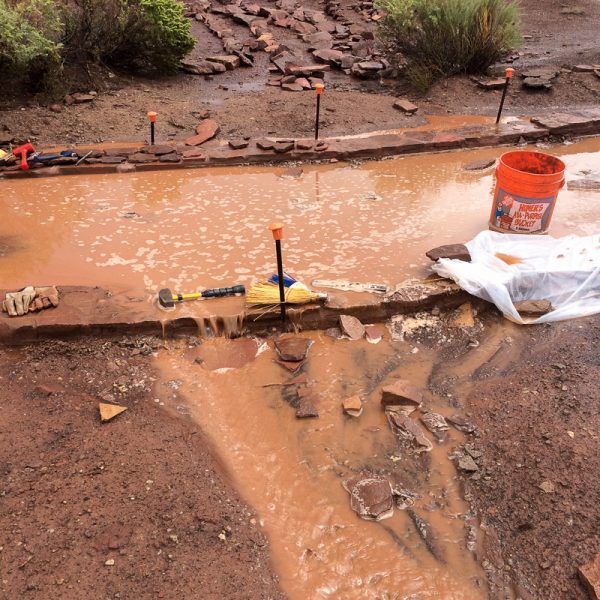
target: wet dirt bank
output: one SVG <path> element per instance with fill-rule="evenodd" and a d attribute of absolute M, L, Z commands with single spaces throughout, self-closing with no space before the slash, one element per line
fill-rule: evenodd
<path fill-rule="evenodd" d="M 150 363 L 149 354 L 157 351 L 162 342 L 155 338 L 130 338 L 126 340 L 88 340 L 44 343 L 0 352 L 0 496 L 0 599 L 78 600 L 85 598 L 136 600 L 190 598 L 283 600 L 270 565 L 267 540 L 258 525 L 255 511 L 240 500 L 201 429 L 188 418 L 171 383 L 160 380 Z M 98 415 L 98 401 L 120 403 L 129 409 L 109 423 L 101 424 Z"/>
<path fill-rule="evenodd" d="M 267 85 L 269 58 L 264 52 L 257 52 L 252 54 L 256 63 L 253 68 L 237 68 L 209 78 L 181 73 L 176 76 L 152 79 L 117 73 L 96 77 L 88 70 L 69 91 L 99 91 L 92 103 L 67 105 L 61 102 L 51 110 L 42 100 L 21 95 L 11 99 L 12 86 L 8 85 L 0 113 L 0 129 L 11 137 L 31 140 L 38 145 L 85 143 L 139 139 L 147 133 L 146 110 L 159 111 L 158 139 L 184 139 L 198 122 L 199 116 L 207 112 L 219 122 L 224 133 L 237 137 L 271 134 L 286 136 L 310 135 L 313 131 L 314 91 L 288 92 Z M 511 63 L 519 73 L 535 67 L 561 73 L 550 91 L 523 88 L 517 76 L 511 85 L 504 114 L 520 115 L 597 105 L 600 82 L 592 73 L 570 72 L 576 64 L 600 64 L 597 42 L 597 25 L 600 9 L 594 0 L 579 1 L 573 13 L 554 0 L 522 0 L 523 33 L 526 37 L 521 48 L 521 56 Z M 444 114 L 465 112 L 495 116 L 501 91 L 484 91 L 466 76 L 441 80 L 425 95 L 417 94 L 403 81 L 387 78 L 365 82 L 333 68 L 326 76 L 322 123 L 323 135 L 342 135 L 411 125 L 421 119 L 404 115 L 393 106 L 399 95 L 406 95 L 421 106 L 423 112 Z M 197 58 L 223 53 L 222 42 L 201 23 L 193 20 L 193 32 L 199 42 L 193 54 Z M 292 49 L 303 46 L 298 60 L 304 64 L 315 61 L 294 31 L 283 27 L 271 27 L 275 39 Z M 348 3 L 340 3 L 344 16 L 359 31 L 377 32 L 377 27 Z M 232 29 L 242 42 L 251 32 L 238 23 L 226 21 L 220 25 L 225 30 Z M 301 3 L 303 7 L 322 12 L 324 4 L 310 0 Z M 323 18 L 335 27 L 337 22 L 323 14 Z"/>
<path fill-rule="evenodd" d="M 5 475 L 2 508 L 2 597 L 75 598 L 99 592 L 119 598 L 190 598 L 353 598 L 586 600 L 575 569 L 600 551 L 598 477 L 597 345 L 600 329 L 596 318 L 548 326 L 517 327 L 490 311 L 464 308 L 394 318 L 378 344 L 334 338 L 316 331 L 295 336 L 311 340 L 307 362 L 294 374 L 275 362 L 274 340 L 183 337 L 165 342 L 154 338 L 45 343 L 2 352 L 2 471 Z M 410 415 L 433 448 L 421 453 L 393 432 L 380 403 L 383 385 L 406 377 L 426 391 L 423 406 Z M 393 516 L 377 522 L 361 520 L 350 508 L 350 496 L 342 484 L 354 475 L 368 475 L 390 481 L 397 493 Z M 111 423 L 100 425 L 96 413 L 98 400 L 125 404 L 129 410 Z M 422 425 L 427 410 L 457 422 L 439 439 Z M 296 419 L 301 389 L 309 389 L 319 417 Z M 363 412 L 357 419 L 342 413 L 341 401 L 356 394 L 363 400 Z M 266 556 L 267 548 L 283 592 L 278 590 Z M 237 491 L 220 475 L 225 469 Z"/>
<path fill-rule="evenodd" d="M 588 595 L 577 575 L 577 568 L 591 560 L 600 552 L 600 448 L 597 380 L 600 375 L 598 356 L 600 323 L 597 317 L 514 331 L 484 366 L 473 373 L 472 381 L 463 388 L 465 406 L 481 429 L 481 444 L 485 449 L 481 464 L 481 478 L 470 483 L 468 495 L 484 524 L 498 535 L 500 552 L 489 554 L 486 568 L 494 589 L 501 590 L 511 572 L 515 574 L 522 600 L 587 600 Z"/>

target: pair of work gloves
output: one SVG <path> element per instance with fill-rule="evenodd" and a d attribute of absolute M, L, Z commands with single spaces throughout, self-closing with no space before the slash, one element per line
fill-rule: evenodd
<path fill-rule="evenodd" d="M 31 312 L 38 311 L 52 306 L 57 307 L 59 301 L 58 292 L 55 286 L 36 287 L 28 286 L 17 292 L 10 292 L 6 293 L 5 299 L 2 304 L 2 310 L 10 316 L 21 316 Z"/>

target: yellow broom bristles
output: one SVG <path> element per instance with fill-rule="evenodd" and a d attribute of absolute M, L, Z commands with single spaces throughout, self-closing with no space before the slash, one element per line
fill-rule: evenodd
<path fill-rule="evenodd" d="M 251 305 L 273 305 L 280 304 L 280 299 L 279 286 L 268 282 L 261 282 L 249 288 L 246 292 L 246 304 Z M 311 302 L 326 297 L 324 294 L 312 291 L 304 286 L 299 286 L 295 285 L 284 289 L 285 293 L 285 303 L 296 304 L 301 304 Z"/>

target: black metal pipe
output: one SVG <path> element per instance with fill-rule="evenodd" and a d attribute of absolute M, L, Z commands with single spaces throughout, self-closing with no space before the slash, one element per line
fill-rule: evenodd
<path fill-rule="evenodd" d="M 150 124 L 150 131 L 151 145 L 154 145 L 155 141 L 155 124 L 156 123 L 152 122 Z"/>
<path fill-rule="evenodd" d="M 507 77 L 505 83 L 498 112 L 496 120 L 496 124 L 498 124 L 500 120 L 504 104 L 506 96 L 510 81 L 510 77 Z"/>
<path fill-rule="evenodd" d="M 321 94 L 317 92 L 316 106 L 316 110 L 315 131 L 315 141 L 318 141 L 319 136 L 319 132 L 320 110 L 320 102 Z"/>
<path fill-rule="evenodd" d="M 284 280 L 284 276 L 282 259 L 281 240 L 276 240 L 277 267 L 278 273 L 278 279 L 280 298 L 280 305 L 282 323 L 286 321 L 285 291 Z"/>

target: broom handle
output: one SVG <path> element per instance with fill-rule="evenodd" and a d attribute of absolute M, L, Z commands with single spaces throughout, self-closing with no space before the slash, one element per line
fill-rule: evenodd
<path fill-rule="evenodd" d="M 275 240 L 276 246 L 277 263 L 278 275 L 278 279 L 280 299 L 280 303 L 281 317 L 282 322 L 286 321 L 285 291 L 284 286 L 284 278 L 282 258 L 281 244 L 281 240 Z"/>

